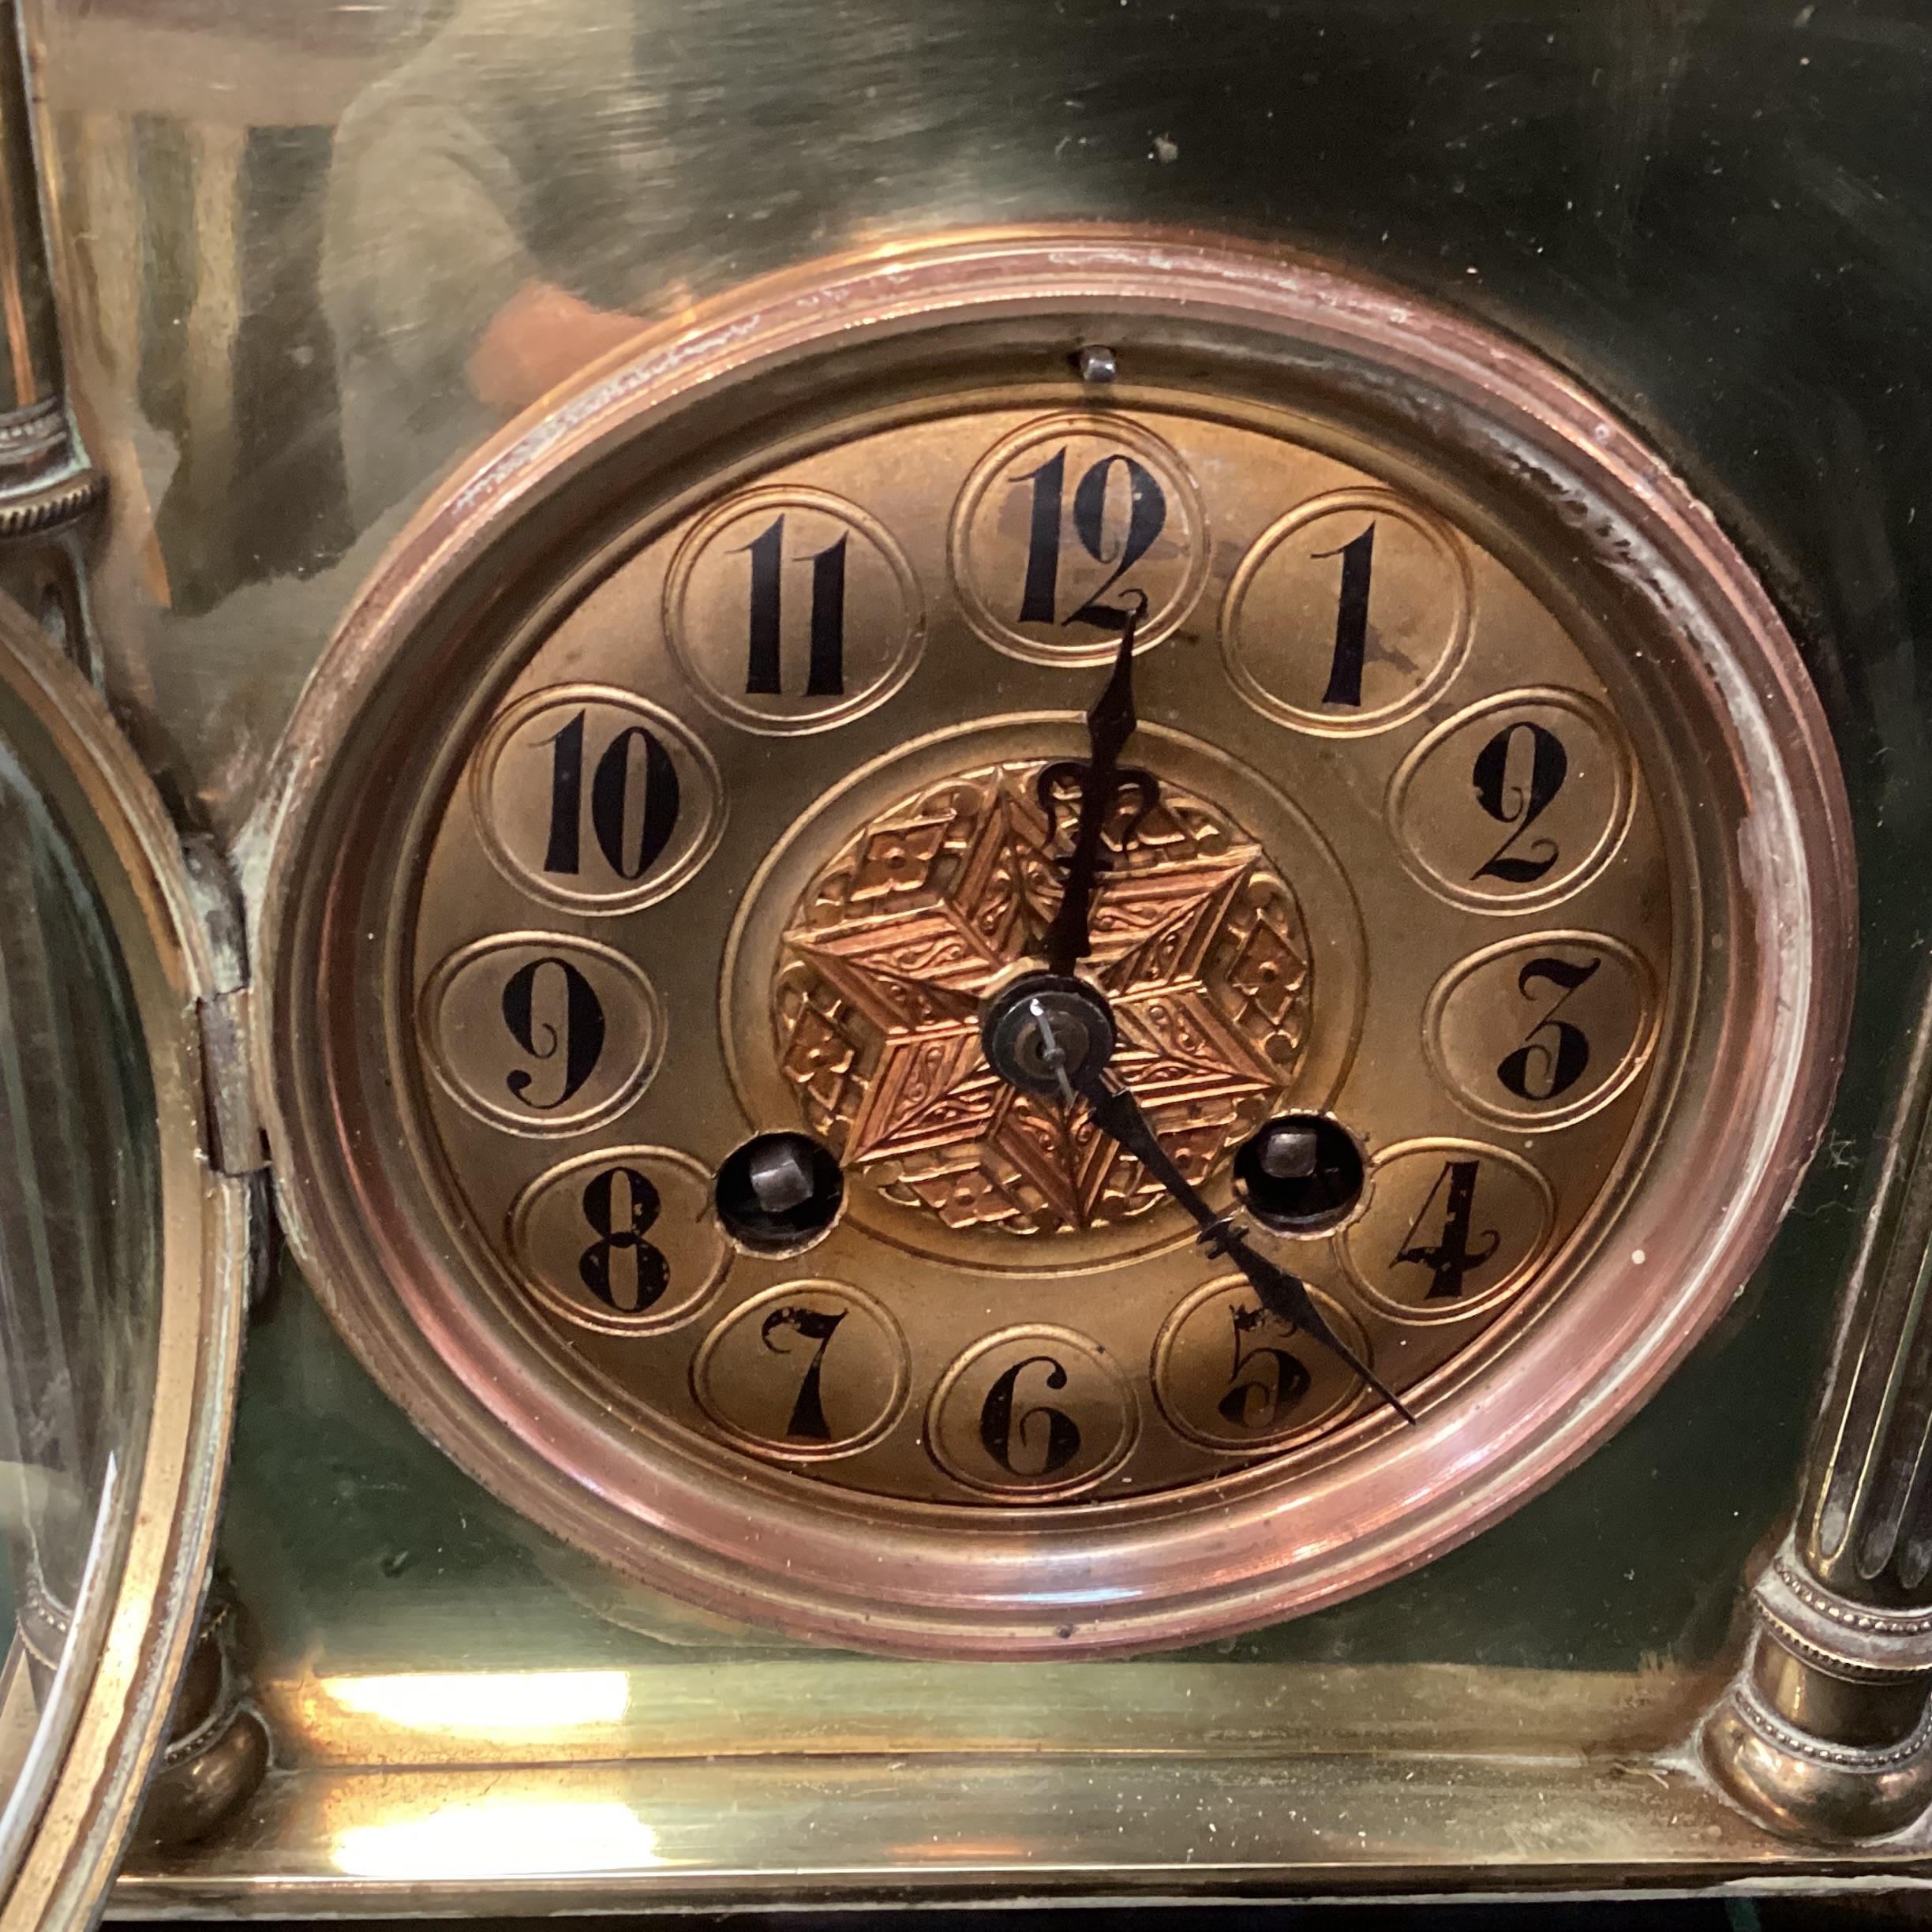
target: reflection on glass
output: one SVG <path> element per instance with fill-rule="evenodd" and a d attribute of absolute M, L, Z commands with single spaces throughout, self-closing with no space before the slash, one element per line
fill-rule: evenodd
<path fill-rule="evenodd" d="M 66 1743 L 98 1655 L 132 1512 L 151 1392 L 159 1281 L 154 1109 L 129 990 L 103 915 L 71 845 L 5 744 L 0 743 L 0 1605 L 9 1646 L 0 1703 L 0 1880 L 9 1869 Z"/>

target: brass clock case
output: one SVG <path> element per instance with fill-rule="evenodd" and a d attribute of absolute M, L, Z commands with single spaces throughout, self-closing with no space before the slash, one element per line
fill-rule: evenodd
<path fill-rule="evenodd" d="M 972 235 L 870 252 L 749 290 L 592 373 L 507 431 L 414 520 L 351 611 L 305 700 L 249 853 L 264 877 L 259 1043 L 286 1220 L 327 1305 L 373 1372 L 456 1460 L 540 1522 L 638 1578 L 721 1610 L 865 1649 L 1009 1657 L 1175 1644 L 1306 1611 L 1427 1560 L 1551 1480 L 1643 1400 L 1725 1306 L 1760 1258 L 1820 1131 L 1843 1049 L 1855 926 L 1849 822 L 1825 724 L 1791 639 L 1746 564 L 1671 470 L 1567 376 L 1492 331 L 1324 265 L 1196 239 L 1099 229 Z M 1118 1074 L 1216 1208 L 1236 1207 L 1236 1155 L 1271 1114 L 1316 1116 L 1358 1151 L 1364 1181 L 1333 1219 L 1264 1239 L 1420 1418 L 1406 1427 L 1332 1357 L 1257 1306 L 1145 1174 L 1071 1110 L 1005 1086 L 983 1061 L 976 1016 L 1035 956 L 1063 874 L 1065 799 L 1055 793 L 1130 598 L 1143 607 L 1135 758 L 1159 777 L 1159 810 L 1114 822 L 1084 972 L 1112 1003 Z M 811 1135 L 841 1176 L 837 1207 L 795 1241 L 762 1241 L 720 1213 L 719 1170 L 754 1135 Z"/>

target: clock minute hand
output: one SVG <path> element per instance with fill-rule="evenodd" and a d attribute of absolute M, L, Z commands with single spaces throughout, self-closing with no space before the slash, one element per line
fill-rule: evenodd
<path fill-rule="evenodd" d="M 1135 823 L 1151 809 L 1159 797 L 1157 782 L 1150 773 L 1119 766 L 1120 756 L 1138 725 L 1133 690 L 1135 635 L 1146 607 L 1144 598 L 1126 611 L 1112 674 L 1087 714 L 1090 751 L 1087 761 L 1060 761 L 1045 768 L 1037 781 L 1037 796 L 1048 818 L 1050 848 L 1059 786 L 1077 783 L 1080 802 L 1075 842 L 1055 916 L 1042 939 L 1049 971 L 1062 976 L 1072 975 L 1077 962 L 1091 951 L 1089 916 L 1096 878 L 1103 862 L 1103 840 L 1106 822 L 1118 794 L 1130 788 L 1139 801 Z"/>
<path fill-rule="evenodd" d="M 1245 1229 L 1215 1212 L 1185 1176 L 1159 1140 L 1139 1103 L 1126 1088 L 1110 1086 L 1096 1071 L 1075 1083 L 1100 1130 L 1135 1156 L 1196 1221 L 1203 1244 L 1232 1260 L 1268 1310 L 1305 1331 L 1335 1355 L 1410 1423 L 1415 1423 L 1415 1416 L 1354 1353 L 1324 1319 L 1300 1278 L 1269 1260 L 1251 1245 Z"/>

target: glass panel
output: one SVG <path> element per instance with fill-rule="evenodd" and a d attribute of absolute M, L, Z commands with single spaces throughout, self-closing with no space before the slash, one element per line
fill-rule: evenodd
<path fill-rule="evenodd" d="M 125 971 L 102 908 L 65 833 L 5 744 L 0 743 L 0 1600 L 9 1647 L 0 1709 L 0 1874 L 11 1871 L 43 1803 L 95 1667 L 133 1515 L 154 1375 L 160 1277 L 155 1102 Z"/>

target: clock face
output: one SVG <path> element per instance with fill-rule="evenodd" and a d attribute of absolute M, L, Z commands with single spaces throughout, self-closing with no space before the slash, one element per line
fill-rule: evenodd
<path fill-rule="evenodd" d="M 286 1203 L 323 1292 L 369 1361 L 447 1447 L 551 1526 L 651 1581 L 838 1640 L 960 1652 L 1178 1640 L 1281 1613 L 1414 1562 L 1559 1467 L 1653 1384 L 1741 1281 L 1771 1226 L 1828 1095 L 1843 996 L 1817 969 L 1848 919 L 1837 777 L 1788 638 L 1713 526 L 1601 412 L 1506 344 L 1342 283 L 1358 314 L 1339 335 L 1333 279 L 1241 256 L 1194 260 L 1227 314 L 1202 316 L 1173 252 L 1103 251 L 1063 290 L 1069 249 L 931 251 L 926 309 L 906 304 L 906 268 L 852 264 L 617 373 L 492 455 L 419 522 L 343 635 L 314 771 L 286 803 L 271 928 Z M 1103 748 L 1109 706 L 1131 692 L 1132 729 Z"/>

